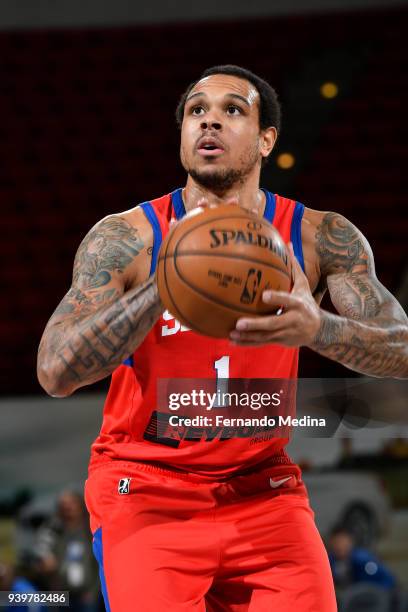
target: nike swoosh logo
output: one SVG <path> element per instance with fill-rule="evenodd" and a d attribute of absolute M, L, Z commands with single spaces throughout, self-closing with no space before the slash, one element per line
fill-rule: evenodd
<path fill-rule="evenodd" d="M 290 476 L 276 481 L 271 478 L 270 479 L 270 485 L 273 489 L 277 488 L 285 482 L 292 478 L 292 476 Z"/>

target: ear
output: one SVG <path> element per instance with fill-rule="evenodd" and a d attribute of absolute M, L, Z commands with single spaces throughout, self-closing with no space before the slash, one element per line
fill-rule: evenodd
<path fill-rule="evenodd" d="M 275 127 L 270 127 L 261 131 L 260 140 L 261 145 L 260 150 L 261 156 L 264 158 L 268 157 L 272 150 L 274 146 L 277 139 L 277 131 Z"/>

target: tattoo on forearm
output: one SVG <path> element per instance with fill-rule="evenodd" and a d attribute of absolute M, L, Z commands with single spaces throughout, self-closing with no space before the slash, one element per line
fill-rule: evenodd
<path fill-rule="evenodd" d="M 48 350 L 52 347 L 55 351 L 57 360 L 60 365 L 60 385 L 62 377 L 67 386 L 89 384 L 108 375 L 125 359 L 131 354 L 144 338 L 162 312 L 162 308 L 154 282 L 151 278 L 147 283 L 133 290 L 95 314 L 81 317 L 76 321 L 64 320 L 54 326 L 49 335 Z"/>
<path fill-rule="evenodd" d="M 342 336 L 342 327 L 340 323 L 334 326 L 332 317 L 328 316 L 322 318 L 320 328 L 317 335 L 315 339 L 315 347 L 320 349 L 324 347 L 327 348 L 327 347 L 335 345 L 339 343 Z"/>
<path fill-rule="evenodd" d="M 367 269 L 368 258 L 361 235 L 355 227 L 341 215 L 335 213 L 329 212 L 324 217 L 317 229 L 316 237 L 316 248 L 320 263 L 321 269 L 324 274 L 328 270 L 334 271 L 335 270 L 351 272 L 358 272 Z"/>
<path fill-rule="evenodd" d="M 364 322 L 348 321 L 330 313 L 325 313 L 320 329 L 311 348 L 357 372 L 374 376 L 395 376 L 404 377 L 408 376 L 408 353 L 407 349 L 408 337 L 406 324 L 397 322 L 389 323 L 388 327 L 377 328 Z"/>
<path fill-rule="evenodd" d="M 139 234 L 138 230 L 121 217 L 108 217 L 91 230 L 80 245 L 75 259 L 73 277 L 73 284 L 83 289 L 94 289 L 108 284 L 111 280 L 113 271 L 122 273 L 126 266 L 130 264 L 134 258 L 144 248 L 144 244 Z"/>

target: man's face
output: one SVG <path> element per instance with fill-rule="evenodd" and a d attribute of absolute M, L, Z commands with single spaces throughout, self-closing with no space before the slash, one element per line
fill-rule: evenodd
<path fill-rule="evenodd" d="M 349 556 L 353 548 L 353 543 L 352 539 L 348 533 L 344 532 L 339 532 L 332 536 L 330 542 L 331 549 L 337 559 L 346 560 Z"/>
<path fill-rule="evenodd" d="M 69 522 L 73 521 L 78 520 L 82 517 L 82 510 L 80 502 L 78 498 L 70 493 L 66 492 L 61 494 L 58 501 L 58 508 L 59 514 L 61 518 L 64 522 Z"/>
<path fill-rule="evenodd" d="M 186 101 L 182 126 L 180 155 L 183 166 L 196 182 L 204 187 L 221 192 L 244 180 L 252 172 L 259 172 L 262 158 L 270 152 L 276 137 L 276 131 L 273 127 L 261 132 L 259 125 L 259 93 L 251 83 L 243 79 L 228 75 L 221 74 L 204 78 L 195 85 L 189 94 Z"/>

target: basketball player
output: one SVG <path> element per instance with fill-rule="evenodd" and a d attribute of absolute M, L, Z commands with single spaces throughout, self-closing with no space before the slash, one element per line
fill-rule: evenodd
<path fill-rule="evenodd" d="M 360 231 L 339 214 L 314 210 L 259 188 L 260 168 L 273 149 L 279 129 L 280 113 L 275 91 L 266 82 L 243 68 L 223 65 L 207 70 L 182 96 L 177 113 L 181 128 L 181 161 L 188 175 L 185 187 L 122 213 L 108 216 L 92 228 L 76 252 L 72 286 L 48 322 L 39 350 L 38 376 L 47 393 L 59 398 L 112 374 L 101 432 L 93 445 L 86 494 L 106 608 L 114 612 L 245 611 L 288 610 L 330 612 L 337 610 L 327 555 L 316 528 L 299 469 L 284 451 L 284 439 L 205 439 L 205 435 L 179 437 L 159 431 L 160 417 L 156 404 L 156 381 L 161 378 L 213 378 L 218 373 L 231 378 L 296 378 L 299 346 L 307 346 L 355 371 L 374 376 L 407 377 L 407 322 L 401 307 L 376 278 L 371 250 Z M 163 312 L 154 277 L 158 248 L 171 223 L 204 201 L 211 205 L 231 201 L 272 221 L 291 248 L 294 282 L 292 293 L 265 292 L 263 299 L 273 308 L 283 306 L 282 315 L 240 319 L 229 339 L 212 339 L 187 330 L 167 312 Z M 327 288 L 339 315 L 329 314 L 318 306 Z"/>

